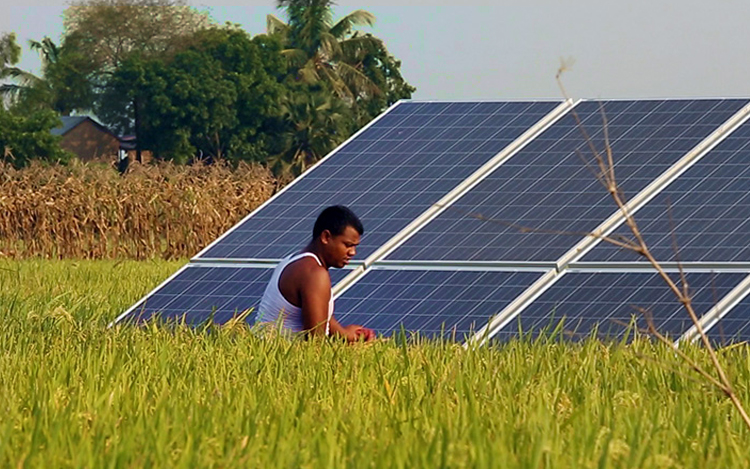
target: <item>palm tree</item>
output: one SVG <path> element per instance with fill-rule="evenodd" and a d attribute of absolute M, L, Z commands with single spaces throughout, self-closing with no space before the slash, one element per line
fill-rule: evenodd
<path fill-rule="evenodd" d="M 10 83 L 0 86 L 0 96 L 5 97 L 25 112 L 31 112 L 42 109 L 52 109 L 63 115 L 68 115 L 74 110 L 90 109 L 93 97 L 93 89 L 81 64 L 81 54 L 77 53 L 74 49 L 56 45 L 50 38 L 46 37 L 41 41 L 29 41 L 30 48 L 39 53 L 42 63 L 42 74 L 39 76 L 14 66 L 7 66 L 0 70 L 0 78 L 12 78 L 16 83 Z"/>
<path fill-rule="evenodd" d="M 351 131 L 350 127 L 352 123 L 349 107 L 325 91 L 319 90 L 311 93 L 305 92 L 290 93 L 282 100 L 280 109 L 287 128 L 279 134 L 280 146 L 285 149 L 268 160 L 269 166 L 282 176 L 296 175 L 302 172 L 346 139 Z"/>
<path fill-rule="evenodd" d="M 18 83 L 8 83 L 0 86 L 0 94 L 12 100 L 16 100 L 26 98 L 32 101 L 37 101 L 48 102 L 51 95 L 51 90 L 47 82 L 42 78 L 20 68 L 15 66 L 5 66 L 0 74 L 1 78 L 11 78 Z M 55 63 L 59 56 L 59 49 L 53 41 L 46 36 L 42 41 L 29 40 L 29 45 L 32 50 L 38 52 L 42 60 L 42 68 L 43 72 L 47 69 L 51 63 Z"/>
<path fill-rule="evenodd" d="M 369 52 L 382 47 L 382 42 L 373 36 L 352 31 L 354 26 L 365 25 L 373 26 L 375 19 L 374 15 L 363 10 L 356 10 L 334 23 L 332 15 L 332 0 L 277 0 L 278 7 L 285 10 L 289 19 L 288 24 L 273 15 L 267 16 L 267 30 L 269 34 L 278 36 L 286 48 L 282 53 L 286 56 L 290 67 L 301 81 L 311 84 L 323 82 L 327 83 L 338 97 L 353 105 L 358 99 L 380 94 L 381 90 L 362 72 L 362 62 Z"/>

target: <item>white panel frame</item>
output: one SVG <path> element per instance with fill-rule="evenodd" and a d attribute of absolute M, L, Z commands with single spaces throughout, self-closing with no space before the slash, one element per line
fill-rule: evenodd
<path fill-rule="evenodd" d="M 701 317 L 699 321 L 702 330 L 707 333 L 738 304 L 750 294 L 750 274 L 743 280 L 736 287 L 723 298 L 710 310 Z M 675 344 L 677 347 L 682 342 L 696 343 L 701 339 L 697 327 L 694 325 L 680 337 Z"/>
<path fill-rule="evenodd" d="M 679 271 L 705 273 L 709 272 L 724 273 L 750 272 L 750 262 L 660 262 L 661 267 L 668 273 L 679 273 Z M 650 264 L 646 262 L 574 262 L 565 266 L 564 269 L 572 271 L 605 272 L 614 271 L 643 272 L 655 272 L 654 267 Z"/>

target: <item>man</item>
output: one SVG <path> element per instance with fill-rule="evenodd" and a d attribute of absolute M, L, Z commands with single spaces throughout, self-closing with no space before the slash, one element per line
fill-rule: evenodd
<path fill-rule="evenodd" d="M 298 333 L 303 332 L 310 336 L 321 336 L 332 335 L 344 338 L 350 342 L 362 340 L 369 341 L 375 338 L 374 331 L 359 325 L 342 326 L 333 316 L 333 302 L 330 277 L 328 271 L 330 267 L 343 268 L 356 253 L 356 249 L 364 230 L 361 222 L 351 210 L 343 206 L 331 206 L 322 211 L 315 222 L 312 240 L 302 251 L 284 258 L 276 268 L 262 298 L 258 311 L 257 323 L 268 326 L 281 328 L 285 332 Z"/>

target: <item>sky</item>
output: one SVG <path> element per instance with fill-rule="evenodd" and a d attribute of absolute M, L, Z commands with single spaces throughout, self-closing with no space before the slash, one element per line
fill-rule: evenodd
<path fill-rule="evenodd" d="M 374 13 L 377 19 L 374 28 L 361 28 L 384 40 L 390 52 L 402 62 L 402 74 L 417 90 L 412 98 L 422 100 L 490 100 L 559 98 L 564 96 L 554 77 L 562 61 L 569 65 L 562 78 L 568 97 L 576 98 L 600 98 L 736 97 L 750 95 L 750 3 L 746 0 L 502 0 L 490 4 L 473 0 L 454 1 L 422 0 L 339 0 L 334 11 L 336 19 L 359 8 Z M 21 42 L 46 36 L 58 40 L 62 32 L 62 13 L 68 2 L 56 0 L 27 0 L 0 7 L 0 32 L 16 32 Z M 215 21 L 238 23 L 253 35 L 264 32 L 266 14 L 284 15 L 275 8 L 275 0 L 250 0 L 243 2 L 192 0 L 192 6 L 208 10 Z M 25 69 L 38 70 L 39 60 L 26 48 L 21 64 Z"/>

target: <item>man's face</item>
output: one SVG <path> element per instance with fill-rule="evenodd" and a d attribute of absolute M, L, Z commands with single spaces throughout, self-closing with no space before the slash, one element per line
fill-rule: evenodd
<path fill-rule="evenodd" d="M 326 229 L 321 236 L 321 240 L 325 248 L 326 264 L 331 267 L 341 268 L 348 264 L 351 259 L 355 256 L 357 246 L 360 242 L 360 236 L 356 229 L 348 225 L 341 234 L 333 236 Z"/>

